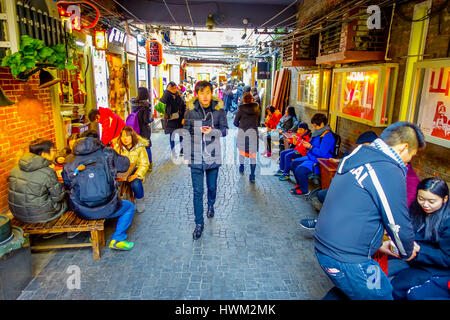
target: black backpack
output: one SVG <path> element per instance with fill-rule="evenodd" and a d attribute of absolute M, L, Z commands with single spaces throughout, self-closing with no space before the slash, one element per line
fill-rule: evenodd
<path fill-rule="evenodd" d="M 322 139 L 325 134 L 329 132 L 333 133 L 335 144 L 333 148 L 332 153 L 333 158 L 338 158 L 339 156 L 339 151 L 341 143 L 341 137 L 337 134 L 332 131 L 328 130 L 327 129 L 320 137 L 320 142 L 322 142 Z"/>
<path fill-rule="evenodd" d="M 92 208 L 105 204 L 110 201 L 114 194 L 115 186 L 115 180 L 110 171 L 103 150 L 97 150 L 96 152 L 86 155 L 79 155 L 75 157 L 74 161 L 70 164 L 70 168 L 67 173 L 68 177 L 71 182 L 72 190 L 75 194 L 75 197 L 81 205 Z M 86 169 L 82 170 L 77 169 L 79 165 L 84 165 Z"/>

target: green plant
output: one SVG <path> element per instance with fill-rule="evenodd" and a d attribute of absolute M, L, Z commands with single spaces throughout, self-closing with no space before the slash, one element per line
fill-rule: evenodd
<path fill-rule="evenodd" d="M 20 50 L 13 54 L 9 52 L 2 60 L 1 66 L 9 66 L 14 77 L 22 79 L 27 77 L 20 76 L 25 72 L 41 65 L 48 67 L 55 67 L 61 70 L 75 71 L 77 68 L 72 62 L 72 58 L 67 55 L 65 44 L 58 44 L 51 47 L 45 46 L 44 41 L 25 35 L 21 36 Z M 69 37 L 70 42 L 74 40 Z M 67 47 L 72 47 L 69 43 Z"/>

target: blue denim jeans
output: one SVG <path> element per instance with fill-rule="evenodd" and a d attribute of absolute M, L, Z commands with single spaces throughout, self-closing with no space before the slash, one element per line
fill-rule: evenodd
<path fill-rule="evenodd" d="M 304 166 L 300 165 L 295 169 L 294 174 L 294 175 L 296 179 L 297 185 L 299 185 L 300 189 L 302 192 L 302 194 L 307 194 L 308 192 L 308 177 L 311 172 L 312 174 L 312 171 L 308 168 Z"/>
<path fill-rule="evenodd" d="M 195 221 L 196 224 L 204 224 L 203 209 L 204 177 L 206 174 L 207 192 L 208 206 L 213 206 L 215 202 L 216 198 L 217 184 L 218 172 L 218 168 L 206 170 L 191 168 L 191 174 L 193 189 L 193 198 Z"/>
<path fill-rule="evenodd" d="M 393 300 L 392 293 L 393 289 L 386 275 L 381 269 L 378 263 L 372 259 L 363 263 L 346 263 L 338 261 L 315 250 L 319 264 L 335 286 L 341 290 L 348 298 L 355 300 Z"/>
<path fill-rule="evenodd" d="M 151 147 L 147 147 L 144 149 L 146 149 L 149 161 L 149 163 L 152 163 L 152 156 Z"/>
<path fill-rule="evenodd" d="M 175 145 L 175 137 L 174 133 L 171 133 L 169 137 L 170 139 L 170 147 L 172 151 L 174 151 Z M 183 138 L 180 134 L 179 138 L 180 144 L 180 153 L 183 153 L 183 147 L 182 140 L 183 142 Z"/>
<path fill-rule="evenodd" d="M 115 240 L 118 242 L 126 240 L 127 236 L 126 232 L 131 224 L 134 215 L 135 207 L 132 202 L 126 200 L 122 200 L 122 205 L 119 210 L 118 210 L 112 215 L 107 218 L 118 218 L 117 222 L 116 229 L 111 239 L 111 240 Z"/>
<path fill-rule="evenodd" d="M 130 184 L 131 187 L 134 195 L 136 199 L 141 199 L 144 197 L 144 193 L 143 184 L 141 179 L 135 178 Z"/>
<path fill-rule="evenodd" d="M 281 151 L 280 156 L 280 161 L 279 166 L 281 171 L 282 170 L 286 175 L 290 173 L 292 161 L 295 159 L 302 157 L 296 150 L 292 149 L 289 149 Z"/>

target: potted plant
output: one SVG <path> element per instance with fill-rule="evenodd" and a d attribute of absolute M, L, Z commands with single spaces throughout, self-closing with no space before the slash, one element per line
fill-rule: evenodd
<path fill-rule="evenodd" d="M 53 67 L 62 70 L 74 71 L 78 68 L 72 63 L 72 57 L 69 57 L 66 48 L 66 44 L 58 44 L 50 47 L 45 45 L 44 41 L 37 39 L 35 39 L 27 35 L 21 35 L 20 50 L 13 54 L 10 51 L 2 60 L 2 66 L 4 67 L 8 66 L 11 70 L 11 74 L 17 79 L 24 81 L 27 81 L 31 75 L 45 68 L 51 68 Z M 74 48 L 74 40 L 72 35 L 67 38 L 67 47 Z"/>

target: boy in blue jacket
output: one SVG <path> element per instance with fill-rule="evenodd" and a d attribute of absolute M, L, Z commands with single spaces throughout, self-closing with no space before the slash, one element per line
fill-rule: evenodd
<path fill-rule="evenodd" d="M 302 196 L 309 196 L 308 185 L 308 175 L 311 174 L 314 169 L 314 164 L 318 162 L 318 158 L 323 158 L 327 159 L 332 158 L 335 145 L 335 139 L 331 129 L 327 123 L 327 118 L 325 114 L 317 113 L 312 117 L 311 122 L 315 130 L 312 134 L 309 142 L 304 141 L 303 144 L 308 151 L 306 156 L 294 160 L 291 166 L 295 176 L 296 182 L 297 182 L 295 188 L 290 191 L 295 195 Z"/>
<path fill-rule="evenodd" d="M 412 260 L 420 249 L 414 241 L 414 233 L 407 206 L 406 187 L 406 165 L 419 150 L 425 147 L 425 141 L 422 133 L 416 125 L 408 122 L 398 122 L 388 126 L 370 146 L 360 145 L 349 155 L 342 160 L 332 181 L 318 219 L 315 232 L 315 250 L 318 261 L 324 271 L 334 284 L 351 299 L 383 299 L 392 300 L 392 286 L 377 262 L 371 258 L 382 244 L 384 229 L 398 248 L 400 258 L 408 261 Z"/>

